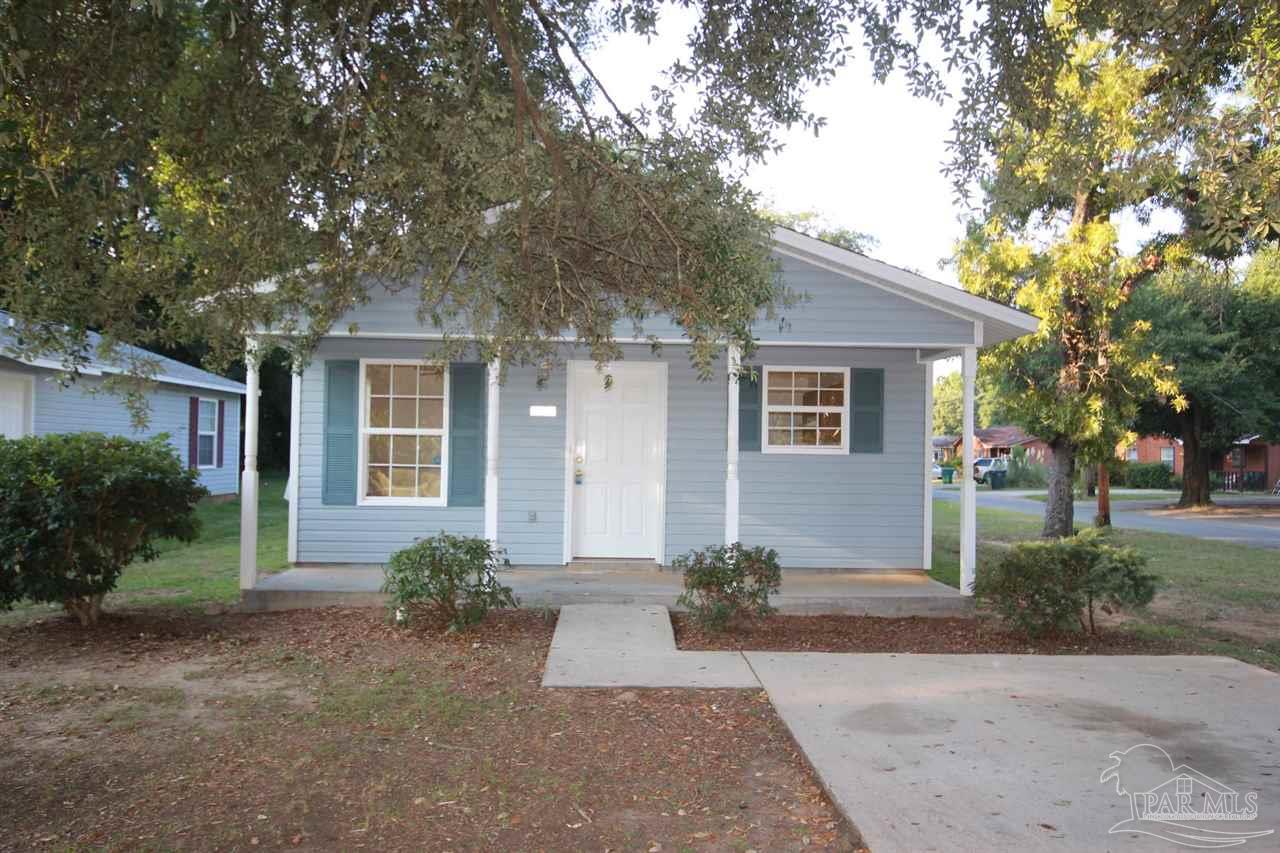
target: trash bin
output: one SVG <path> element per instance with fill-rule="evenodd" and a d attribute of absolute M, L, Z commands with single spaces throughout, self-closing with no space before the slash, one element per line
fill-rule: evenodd
<path fill-rule="evenodd" d="M 992 470 L 987 473 L 987 478 L 990 484 L 991 490 L 999 490 L 1004 488 L 1006 484 L 1007 471 L 1001 470 Z"/>
<path fill-rule="evenodd" d="M 954 476 L 955 469 L 951 467 L 941 467 L 941 476 L 943 484 L 952 484 Z"/>

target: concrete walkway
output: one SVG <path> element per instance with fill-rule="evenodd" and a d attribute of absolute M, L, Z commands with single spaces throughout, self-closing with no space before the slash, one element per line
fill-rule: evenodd
<path fill-rule="evenodd" d="M 840 613 L 887 616 L 926 615 L 966 615 L 972 611 L 973 600 L 917 571 L 833 571 L 785 570 L 781 593 L 771 597 L 771 603 L 783 613 Z M 538 568 L 516 567 L 499 575 L 503 583 L 511 587 L 524 607 L 553 607 L 590 603 L 659 605 L 673 609 L 682 590 L 682 577 L 679 572 L 614 567 L 604 563 L 571 568 Z M 370 567 L 295 568 L 261 578 L 256 588 L 243 593 L 243 607 L 248 610 L 268 610 L 331 605 L 355 606 L 381 604 L 382 569 Z"/>
<path fill-rule="evenodd" d="M 691 687 L 710 688 L 758 688 L 760 684 L 739 652 L 681 652 L 677 648 L 668 611 L 663 606 L 568 605 L 561 608 L 546 665 L 542 685 L 548 687 L 625 687 L 648 688 Z"/>
<path fill-rule="evenodd" d="M 1153 501 L 1113 501 L 1112 506 L 1112 525 L 1117 528 L 1181 535 L 1202 539 L 1224 541 L 1255 547 L 1280 549 L 1280 517 L 1204 517 L 1153 511 L 1168 507 L 1170 500 Z M 979 491 L 976 498 L 979 507 L 1043 516 L 1046 504 L 1025 496 L 1036 492 L 1014 491 Z M 1280 508 L 1280 498 L 1257 495 L 1253 496 L 1215 496 L 1214 500 L 1223 506 L 1254 505 Z M 1097 507 L 1095 501 L 1075 501 L 1076 527 L 1091 525 Z M 935 500 L 959 502 L 960 491 L 935 488 L 933 494 Z"/>
<path fill-rule="evenodd" d="M 763 687 L 832 798 L 874 851 L 1057 851 L 1170 849 L 1172 845 L 1149 838 L 1150 823 L 1129 824 L 1115 835 L 1110 830 L 1130 817 L 1130 798 L 1116 791 L 1148 791 L 1178 776 L 1182 765 L 1240 793 L 1258 793 L 1258 820 L 1192 823 L 1194 832 L 1264 832 L 1280 826 L 1280 677 L 1230 658 L 1176 656 L 1061 656 L 678 652 L 665 607 L 577 606 L 562 607 L 543 679 L 544 687 Z M 1248 849 L 1280 850 L 1280 839 L 1274 833 L 1249 840 Z M 1100 781 L 1111 765 L 1122 765 L 1119 780 Z"/>

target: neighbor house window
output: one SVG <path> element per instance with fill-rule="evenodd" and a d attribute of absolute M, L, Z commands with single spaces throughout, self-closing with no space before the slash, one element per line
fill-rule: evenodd
<path fill-rule="evenodd" d="M 200 399 L 198 403 L 197 466 L 201 468 L 211 468 L 216 466 L 216 453 L 218 422 L 218 404 L 217 400 Z"/>
<path fill-rule="evenodd" d="M 1160 451 L 1161 461 L 1162 464 L 1171 469 L 1174 467 L 1174 458 L 1175 452 L 1173 447 L 1162 447 Z"/>
<path fill-rule="evenodd" d="M 1135 462 L 1139 460 L 1139 453 L 1136 445 L 1128 448 L 1127 453 L 1127 460 Z"/>
<path fill-rule="evenodd" d="M 447 376 L 441 368 L 408 361 L 364 361 L 361 365 L 361 481 L 360 494 L 362 502 L 383 503 L 444 504 L 446 478 Z"/>
<path fill-rule="evenodd" d="M 1230 449 L 1229 456 L 1229 463 L 1231 468 L 1244 468 L 1244 458 L 1243 449 L 1238 447 Z"/>
<path fill-rule="evenodd" d="M 789 453 L 835 453 L 848 452 L 849 392 L 849 368 L 775 367 L 765 366 L 764 371 L 764 452 Z"/>

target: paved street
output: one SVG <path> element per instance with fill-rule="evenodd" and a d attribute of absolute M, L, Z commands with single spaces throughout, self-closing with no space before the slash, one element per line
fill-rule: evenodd
<path fill-rule="evenodd" d="M 1156 501 L 1113 501 L 1112 506 L 1112 522 L 1114 527 L 1189 536 L 1202 539 L 1228 541 L 1251 546 L 1280 549 L 1280 517 L 1258 518 L 1239 517 L 1195 518 L 1152 512 L 1168 505 L 1168 500 Z M 1044 512 L 1044 503 L 1025 496 L 1036 493 L 1011 490 L 997 492 L 978 490 L 978 506 L 1042 516 Z M 1280 498 L 1258 495 L 1242 496 L 1215 496 L 1214 501 L 1221 505 L 1265 503 L 1280 509 Z M 1090 523 L 1096 510 L 1096 503 L 1092 501 L 1076 501 L 1075 508 L 1077 526 Z M 960 501 L 960 491 L 934 488 L 934 500 Z"/>

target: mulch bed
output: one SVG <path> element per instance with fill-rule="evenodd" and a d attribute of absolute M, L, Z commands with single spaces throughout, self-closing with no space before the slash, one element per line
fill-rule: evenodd
<path fill-rule="evenodd" d="M 857 835 L 823 794 L 763 692 L 743 690 L 553 690 L 539 684 L 555 621 L 535 612 L 501 612 L 462 634 L 389 626 L 379 610 L 342 609 L 206 616 L 150 610 L 109 615 L 91 631 L 61 618 L 0 630 L 0 812 L 5 818 L 0 850 L 80 849 L 251 850 L 755 850 L 862 849 Z"/>
<path fill-rule="evenodd" d="M 1195 653 L 1188 645 L 1140 635 L 1118 628 L 1103 628 L 1094 637 L 1070 632 L 1033 640 L 1002 627 L 995 619 L 984 617 L 885 617 L 834 615 L 811 616 L 779 615 L 742 620 L 729 630 L 718 632 L 701 629 L 687 614 L 672 614 L 678 647 L 689 650 L 734 650 L 872 653 L 970 654 L 975 653 L 1047 654 L 1172 654 Z"/>

